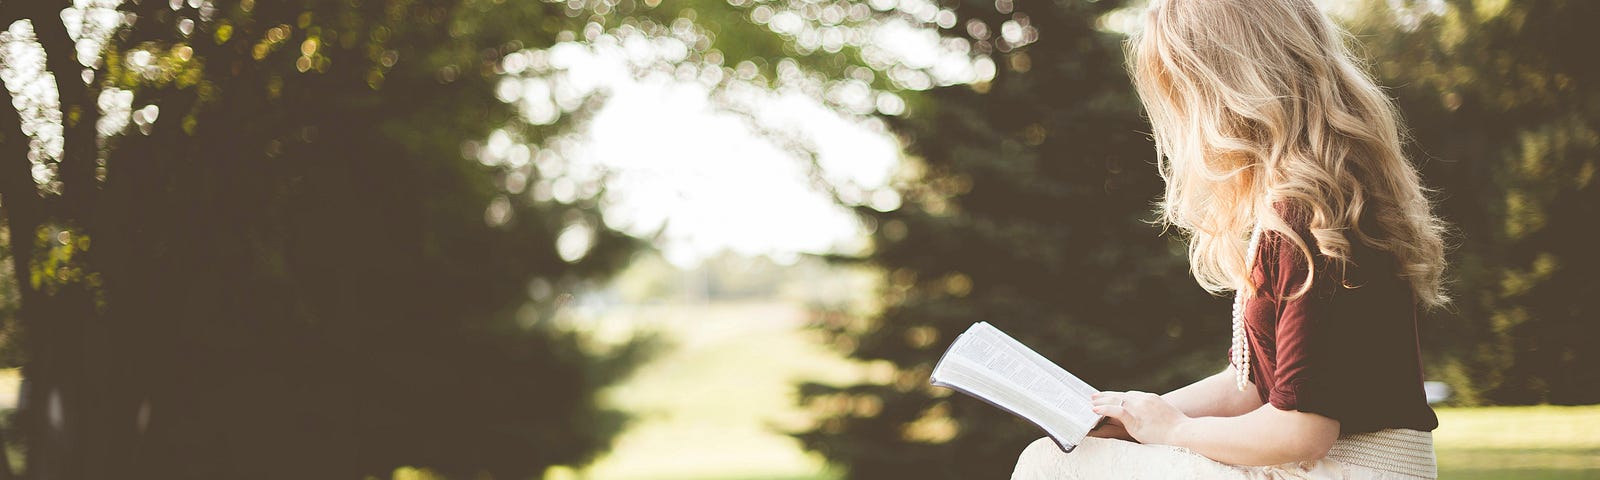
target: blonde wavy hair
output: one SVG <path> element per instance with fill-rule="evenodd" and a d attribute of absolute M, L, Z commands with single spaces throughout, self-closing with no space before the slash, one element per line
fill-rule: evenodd
<path fill-rule="evenodd" d="M 1201 286 L 1216 294 L 1232 290 L 1251 292 L 1246 255 L 1249 234 L 1255 226 L 1278 233 L 1297 246 L 1313 270 L 1319 264 L 1276 205 L 1287 205 L 1300 216 L 1320 251 L 1339 271 L 1352 263 L 1352 240 L 1392 255 L 1420 305 L 1431 308 L 1449 302 L 1441 284 L 1444 265 L 1443 222 L 1436 218 L 1417 169 L 1404 157 L 1397 109 L 1346 46 L 1348 34 L 1332 22 L 1311 0 L 1152 0 L 1142 27 L 1129 38 L 1128 67 L 1152 125 L 1158 168 L 1167 185 L 1158 210 L 1161 221 L 1188 234 L 1191 271 Z M 1315 270 L 1293 296 L 1304 294 L 1310 287 Z"/>

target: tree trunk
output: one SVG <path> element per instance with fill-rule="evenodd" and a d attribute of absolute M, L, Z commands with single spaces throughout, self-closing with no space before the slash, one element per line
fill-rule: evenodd
<path fill-rule="evenodd" d="M 63 243 L 87 234 L 85 227 L 92 223 L 93 198 L 97 187 L 94 172 L 98 150 L 95 124 L 100 114 L 92 90 L 82 78 L 84 68 L 77 62 L 75 46 L 60 18 L 62 9 L 71 6 L 69 1 L 26 3 L 19 13 L 32 21 L 38 40 L 46 54 L 46 68 L 55 76 L 63 119 L 64 148 L 59 161 L 63 195 L 58 198 L 40 198 L 31 183 L 25 148 L 8 170 L 23 172 L 10 188 L 6 198 L 12 214 L 11 229 L 20 289 L 25 292 L 21 314 L 28 358 L 23 369 L 25 385 L 18 413 L 27 447 L 27 476 L 34 478 L 67 479 L 85 478 L 86 468 L 94 461 L 94 449 L 108 447 L 95 439 L 104 438 L 91 431 L 94 413 L 108 411 L 95 405 L 100 396 L 90 390 L 95 377 L 103 377 L 104 356 L 109 354 L 103 329 L 92 328 L 97 315 L 94 287 L 85 281 L 93 270 L 85 252 L 76 252 L 69 265 L 80 273 L 77 278 L 58 277 L 53 288 L 38 288 L 32 284 L 33 256 L 50 252 L 34 250 L 39 247 L 59 248 Z M 65 236 L 40 239 L 41 228 L 56 227 L 71 233 Z"/>
<path fill-rule="evenodd" d="M 39 222 L 40 202 L 35 185 L 31 178 L 31 165 L 27 158 L 28 150 L 28 139 L 21 130 L 18 116 L 14 110 L 8 114 L 0 114 L 0 204 L 4 209 L 8 229 L 15 280 L 20 297 L 18 319 L 26 318 L 32 315 L 30 308 L 37 300 L 37 292 L 31 287 L 30 274 L 34 232 Z M 0 480 L 16 478 L 8 457 L 3 454 L 5 445 L 0 438 Z M 7 105 L 11 105 L 11 97 L 8 91 L 0 88 L 0 101 Z M 18 417 L 23 420 L 13 424 L 27 425 L 26 417 L 19 410 Z"/>

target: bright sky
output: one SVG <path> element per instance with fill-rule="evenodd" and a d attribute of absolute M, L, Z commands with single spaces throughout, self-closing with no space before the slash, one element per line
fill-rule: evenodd
<path fill-rule="evenodd" d="M 752 128 L 749 119 L 723 109 L 703 81 L 681 80 L 683 75 L 652 74 L 639 78 L 628 70 L 630 46 L 624 39 L 617 48 L 563 44 L 548 50 L 543 60 L 563 74 L 551 84 L 585 92 L 597 89 L 610 91 L 605 105 L 584 125 L 577 144 L 561 148 L 562 169 L 581 179 L 605 172 L 604 214 L 608 225 L 637 236 L 654 237 L 670 262 L 686 266 L 725 249 L 748 255 L 767 255 L 784 262 L 804 253 L 853 252 L 865 246 L 863 226 L 854 214 L 812 183 L 810 157 L 790 154 Z M 819 172 L 831 185 L 844 185 L 850 200 L 882 209 L 897 208 L 901 200 L 887 185 L 899 162 L 900 148 L 879 119 L 831 110 L 813 96 L 793 91 L 782 93 L 746 88 L 735 91 L 742 105 L 752 106 L 765 128 L 801 137 L 816 149 Z M 903 64 L 930 71 L 941 81 L 992 77 L 993 62 L 948 50 L 932 30 L 898 23 L 879 29 L 874 41 Z M 902 109 L 899 98 L 862 90 L 867 108 Z"/>
<path fill-rule="evenodd" d="M 669 260 L 684 265 L 725 249 L 748 255 L 769 254 L 781 259 L 800 253 L 860 248 L 862 227 L 855 216 L 809 182 L 809 159 L 789 154 L 752 131 L 745 119 L 714 109 L 704 88 L 692 83 L 618 81 L 613 85 L 612 97 L 592 121 L 580 155 L 573 161 L 601 163 L 614 173 L 608 182 L 606 222 L 633 234 L 648 235 L 661 230 L 660 245 Z M 797 95 L 784 98 L 773 107 L 803 121 L 821 147 L 819 162 L 830 176 L 844 177 L 867 188 L 882 188 L 898 160 L 898 147 L 892 139 L 821 107 L 815 102 Z"/>

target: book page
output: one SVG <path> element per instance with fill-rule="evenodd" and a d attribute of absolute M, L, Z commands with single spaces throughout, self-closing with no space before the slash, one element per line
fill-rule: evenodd
<path fill-rule="evenodd" d="M 1076 421 L 1091 426 L 1098 422 L 1099 416 L 1091 411 L 1092 397 L 1098 390 L 986 322 L 980 322 L 968 330 L 973 333 L 1001 346 L 1024 362 L 1032 364 L 1022 369 L 1035 373 L 1031 375 L 1047 375 L 1051 381 L 1036 378 L 1032 384 L 1021 384 L 1030 395 L 1047 402 Z"/>
<path fill-rule="evenodd" d="M 1073 420 L 1050 406 L 1022 392 L 1003 378 L 998 377 L 966 359 L 952 358 L 935 372 L 935 385 L 951 388 L 979 399 L 1030 422 L 1042 429 L 1068 451 L 1082 439 L 1086 431 Z"/>
<path fill-rule="evenodd" d="M 1054 436 L 1065 435 L 1057 439 L 1066 448 L 1078 441 L 1100 418 L 1090 410 L 1090 397 L 1096 390 L 1072 375 L 988 324 L 980 321 L 959 337 L 936 368 L 934 374 L 936 384 L 945 381 L 967 393 L 1023 416 L 1044 428 Z M 1045 422 L 1055 423 L 1054 428 Z"/>

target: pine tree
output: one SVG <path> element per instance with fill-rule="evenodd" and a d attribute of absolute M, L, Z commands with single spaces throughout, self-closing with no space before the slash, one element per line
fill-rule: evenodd
<path fill-rule="evenodd" d="M 23 110 L 0 113 L 0 195 L 3 199 L 8 255 L 6 357 L 22 367 L 24 390 L 3 438 L 27 454 L 20 476 L 31 478 L 387 478 L 398 467 L 413 465 L 450 478 L 529 478 L 557 464 L 581 465 L 608 447 L 624 419 L 596 401 L 596 393 L 639 361 L 643 343 L 599 353 L 545 320 L 571 293 L 618 270 L 639 244 L 600 219 L 601 186 L 585 185 L 580 195 L 541 198 L 533 192 L 564 172 L 529 157 L 564 153 L 555 144 L 603 100 L 603 94 L 573 99 L 544 92 L 538 116 L 522 111 L 506 90 L 554 69 L 531 59 L 558 43 L 581 45 L 604 34 L 637 35 L 648 45 L 686 44 L 678 58 L 657 59 L 643 68 L 734 78 L 734 65 L 757 60 L 750 79 L 772 78 L 778 59 L 790 56 L 820 72 L 854 48 L 798 52 L 767 26 L 744 20 L 750 9 L 719 1 L 504 2 L 495 0 L 204 1 L 0 0 L 6 103 Z M 103 26 L 112 30 L 98 47 L 85 32 Z M 0 454 L 0 480 L 17 473 Z M 572 231 L 587 242 L 557 242 Z M 17 73 L 33 67 L 54 77 Z"/>
<path fill-rule="evenodd" d="M 1589 45 L 1600 43 L 1600 33 L 1592 25 L 1600 16 L 1600 3 L 1578 0 L 1531 0 L 1512 2 L 1423 2 L 1396 10 L 1384 2 L 1369 2 L 1358 27 L 1385 85 L 1391 85 L 1414 138 L 1410 154 L 1422 164 L 1429 184 L 1439 190 L 1440 210 L 1455 227 L 1450 288 L 1456 304 L 1428 318 L 1424 337 L 1433 356 L 1428 373 L 1453 384 L 1459 404 L 1600 403 L 1600 352 L 1592 340 L 1600 337 L 1600 282 L 1593 274 L 1600 266 L 1600 253 L 1591 246 L 1591 223 L 1600 216 L 1600 183 L 1595 180 L 1600 153 L 1600 68 Z"/>

